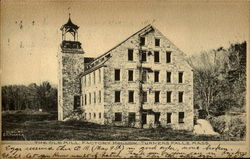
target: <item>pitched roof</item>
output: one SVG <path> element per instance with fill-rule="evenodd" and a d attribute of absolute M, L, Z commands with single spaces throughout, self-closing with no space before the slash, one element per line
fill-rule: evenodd
<path fill-rule="evenodd" d="M 150 24 L 146 26 L 141 29 L 130 36 L 123 41 L 118 44 L 106 52 L 96 58 L 87 65 L 90 65 L 94 63 L 94 62 L 108 54 L 109 52 L 115 49 L 125 42 L 132 37 L 137 34 L 141 32 L 141 31 L 145 31 L 146 33 L 147 29 L 154 28 L 151 24 Z"/>
<path fill-rule="evenodd" d="M 85 60 L 89 62 L 85 64 L 85 71 L 79 76 L 83 76 L 101 67 L 105 66 L 106 61 L 108 61 L 111 57 L 110 52 L 118 47 L 129 39 L 135 35 L 139 33 L 139 36 L 144 36 L 150 32 L 152 31 L 156 31 L 158 32 L 176 48 L 183 56 L 186 56 L 186 54 L 184 53 L 175 45 L 168 39 L 158 30 L 153 25 L 149 24 L 144 27 L 127 38 L 112 48 L 106 52 L 95 58 L 90 58 Z"/>
<path fill-rule="evenodd" d="M 72 22 L 70 17 L 69 16 L 68 22 L 61 27 L 61 31 L 64 27 L 67 31 L 67 29 L 72 29 L 76 30 L 80 27 L 76 25 Z"/>

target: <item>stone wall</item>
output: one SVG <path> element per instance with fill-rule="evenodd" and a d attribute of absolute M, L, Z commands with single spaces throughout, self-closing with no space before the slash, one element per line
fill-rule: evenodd
<path fill-rule="evenodd" d="M 104 96 L 103 73 L 103 67 L 101 67 L 81 77 L 82 85 L 82 107 L 84 111 L 84 118 L 86 121 L 100 124 L 104 124 Z M 101 98 L 99 93 L 99 92 L 101 92 Z M 95 95 L 96 97 L 93 96 Z M 85 102 L 86 99 L 86 104 Z M 91 99 L 91 103 L 90 101 Z"/>
<path fill-rule="evenodd" d="M 142 64 L 143 67 L 147 67 L 151 69 L 160 71 L 160 81 L 157 83 L 154 82 L 154 73 L 148 73 L 148 77 L 147 82 L 143 84 L 143 90 L 148 92 L 148 102 L 143 105 L 143 109 L 151 109 L 155 112 L 160 112 L 160 121 L 161 125 L 166 127 L 169 126 L 175 129 L 182 129 L 191 130 L 193 127 L 193 74 L 190 66 L 186 63 L 184 54 L 173 44 L 156 29 L 154 31 L 149 33 L 145 36 L 146 38 L 145 46 L 141 49 L 152 53 L 146 58 L 148 58 L 147 62 Z M 139 63 L 139 33 L 134 35 L 116 48 L 110 51 L 112 58 L 105 63 L 107 66 L 104 70 L 104 95 L 105 123 L 112 125 L 128 125 L 128 112 L 136 112 L 136 125 L 138 126 L 140 121 L 139 110 L 140 105 L 139 100 L 139 77 L 138 75 L 139 71 L 138 67 Z M 121 82 L 114 81 L 114 69 L 121 69 Z M 121 91 L 121 103 L 114 103 L 114 91 L 119 90 Z M 128 103 L 128 90 L 134 90 L 134 103 Z M 127 53 L 129 48 L 134 50 L 134 61 L 128 61 Z M 114 121 L 114 112 L 122 112 L 122 121 L 120 122 Z M 166 63 L 166 51 L 172 51 L 172 63 Z M 134 82 L 128 82 L 128 70 L 134 70 Z M 166 103 L 166 91 L 172 91 L 172 103 Z M 184 112 L 185 114 L 184 123 L 178 123 L 178 112 Z M 160 62 L 155 64 L 154 60 L 154 51 L 160 51 Z M 156 104 L 154 101 L 154 91 L 160 91 L 160 102 Z M 166 112 L 172 112 L 172 123 L 167 125 L 166 121 Z M 184 81 L 180 85 L 178 82 L 178 71 L 184 72 Z M 184 91 L 184 99 L 183 103 L 178 103 L 178 91 Z M 172 72 L 172 83 L 166 83 L 166 72 L 168 71 Z M 160 39 L 160 47 L 155 47 L 154 42 L 155 37 Z"/>
<path fill-rule="evenodd" d="M 81 86 L 81 84 L 79 76 L 84 70 L 84 58 L 83 51 L 79 52 L 79 49 L 74 52 L 74 49 L 71 49 L 71 53 L 67 53 L 63 52 L 63 50 L 59 53 L 58 57 L 59 61 L 59 74 L 58 79 L 59 77 L 58 92 L 58 120 L 62 120 L 66 117 L 70 115 L 70 114 L 73 110 L 74 106 L 74 96 L 80 96 Z"/>

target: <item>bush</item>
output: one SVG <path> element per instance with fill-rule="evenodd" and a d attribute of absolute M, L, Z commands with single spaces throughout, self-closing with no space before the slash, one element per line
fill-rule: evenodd
<path fill-rule="evenodd" d="M 225 115 L 227 111 L 233 107 L 235 107 L 237 105 L 235 100 L 234 100 L 230 98 L 228 99 L 220 99 L 216 100 L 212 103 L 211 103 L 209 112 L 210 112 L 211 115 L 218 116 Z"/>
<path fill-rule="evenodd" d="M 198 110 L 198 118 L 201 119 L 206 119 L 206 118 L 208 115 L 206 111 L 207 110 L 200 109 L 202 110 Z"/>
<path fill-rule="evenodd" d="M 214 129 L 214 131 L 219 132 L 217 133 L 223 134 L 225 132 L 226 128 L 226 122 L 227 120 L 225 116 L 220 116 L 218 117 L 213 117 L 209 119 L 209 120 L 211 124 Z"/>
<path fill-rule="evenodd" d="M 226 137 L 232 137 L 241 138 L 241 139 L 245 138 L 246 132 L 246 119 L 244 115 L 234 115 L 236 116 L 230 115 L 221 115 L 223 116 L 213 117 L 209 119 L 211 124 L 216 132 L 217 132 Z"/>

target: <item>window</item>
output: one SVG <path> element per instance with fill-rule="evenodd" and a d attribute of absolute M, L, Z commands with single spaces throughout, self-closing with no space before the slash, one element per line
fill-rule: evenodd
<path fill-rule="evenodd" d="M 142 81 L 145 82 L 147 81 L 147 72 L 148 71 L 144 70 L 142 72 Z"/>
<path fill-rule="evenodd" d="M 101 103 L 101 89 L 99 92 L 99 103 Z"/>
<path fill-rule="evenodd" d="M 89 104 L 91 104 L 91 93 L 89 93 Z"/>
<path fill-rule="evenodd" d="M 89 113 L 89 119 L 91 119 L 91 113 Z"/>
<path fill-rule="evenodd" d="M 85 105 L 87 105 L 87 94 L 85 94 Z"/>
<path fill-rule="evenodd" d="M 144 46 L 145 44 L 145 37 L 140 37 L 140 46 Z"/>
<path fill-rule="evenodd" d="M 120 102 L 120 91 L 115 91 L 115 102 Z"/>
<path fill-rule="evenodd" d="M 94 118 L 96 118 L 96 113 L 94 113 Z"/>
<path fill-rule="evenodd" d="M 143 103 L 147 103 L 147 92 L 145 91 L 141 92 L 143 93 L 142 96 L 143 94 L 143 99 L 142 97 Z"/>
<path fill-rule="evenodd" d="M 171 123 L 171 119 L 172 113 L 169 113 L 168 111 L 167 116 L 167 124 L 170 123 Z"/>
<path fill-rule="evenodd" d="M 155 91 L 155 103 L 159 103 L 160 101 L 160 91 Z"/>
<path fill-rule="evenodd" d="M 133 61 L 133 49 L 128 49 L 128 61 Z"/>
<path fill-rule="evenodd" d="M 141 60 L 142 62 L 146 62 L 147 60 L 147 55 L 145 50 L 144 49 L 141 53 Z"/>
<path fill-rule="evenodd" d="M 159 58 L 160 54 L 159 56 L 159 51 L 154 51 L 154 62 L 160 62 L 160 56 Z"/>
<path fill-rule="evenodd" d="M 166 53 L 166 63 L 171 63 L 171 53 L 172 52 L 168 51 Z"/>
<path fill-rule="evenodd" d="M 128 70 L 128 81 L 133 81 L 133 70 Z"/>
<path fill-rule="evenodd" d="M 179 103 L 182 103 L 183 101 L 183 92 L 179 92 L 178 95 L 178 99 Z"/>
<path fill-rule="evenodd" d="M 80 96 L 76 95 L 78 96 L 74 96 L 74 109 L 78 109 L 76 108 L 80 107 L 80 100 L 81 102 Z"/>
<path fill-rule="evenodd" d="M 157 39 L 156 37 L 155 42 L 155 46 L 160 46 L 160 39 Z"/>
<path fill-rule="evenodd" d="M 96 82 L 95 71 L 93 73 L 93 82 L 95 85 Z"/>
<path fill-rule="evenodd" d="M 115 69 L 115 81 L 120 81 L 120 69 Z"/>
<path fill-rule="evenodd" d="M 166 79 L 167 83 L 171 83 L 171 72 L 166 72 Z"/>
<path fill-rule="evenodd" d="M 84 118 L 87 119 L 87 113 L 84 113 Z"/>
<path fill-rule="evenodd" d="M 122 113 L 115 113 L 115 121 L 122 121 Z"/>
<path fill-rule="evenodd" d="M 89 74 L 89 87 L 91 84 L 91 74 Z"/>
<path fill-rule="evenodd" d="M 81 99 L 81 104 L 83 107 L 84 103 L 84 98 L 82 94 Z"/>
<path fill-rule="evenodd" d="M 94 92 L 94 103 L 96 103 L 96 92 Z"/>
<path fill-rule="evenodd" d="M 171 91 L 167 91 L 167 103 L 171 103 L 171 98 L 172 92 Z"/>
<path fill-rule="evenodd" d="M 128 117 L 128 123 L 130 124 L 134 122 L 135 122 L 136 117 L 136 113 L 132 112 L 129 112 Z"/>
<path fill-rule="evenodd" d="M 178 77 L 178 81 L 179 83 L 183 83 L 183 72 L 179 72 Z"/>
<path fill-rule="evenodd" d="M 101 120 L 101 113 L 99 113 L 99 117 Z"/>
<path fill-rule="evenodd" d="M 131 103 L 135 102 L 134 101 L 134 91 L 130 91 L 128 92 L 129 94 L 129 98 L 128 102 Z"/>
<path fill-rule="evenodd" d="M 84 76 L 84 85 L 87 86 L 86 80 L 86 76 Z"/>
<path fill-rule="evenodd" d="M 158 123 L 160 123 L 159 118 L 160 120 L 160 112 L 155 112 L 155 121 L 153 122 Z"/>
<path fill-rule="evenodd" d="M 147 124 L 147 115 L 148 114 L 144 113 L 142 115 L 142 124 Z"/>
<path fill-rule="evenodd" d="M 101 83 L 101 69 L 98 70 L 99 78 L 99 83 Z"/>
<path fill-rule="evenodd" d="M 154 71 L 154 82 L 159 82 L 159 71 Z"/>
<path fill-rule="evenodd" d="M 178 117 L 179 123 L 184 123 L 184 112 L 179 112 L 179 119 Z"/>

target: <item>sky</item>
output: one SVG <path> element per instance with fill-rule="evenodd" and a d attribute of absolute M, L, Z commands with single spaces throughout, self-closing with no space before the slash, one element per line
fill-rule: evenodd
<path fill-rule="evenodd" d="M 1 85 L 16 84 L 26 84 L 35 83 L 39 84 L 44 81 L 48 81 L 53 84 L 57 84 L 57 56 L 61 39 L 61 34 L 60 27 L 68 21 L 69 12 L 71 15 L 71 20 L 80 27 L 78 31 L 80 41 L 87 57 L 96 57 L 104 53 L 128 37 L 148 24 L 152 23 L 160 31 L 181 50 L 188 55 L 193 55 L 222 46 L 226 48 L 232 43 L 245 41 L 249 41 L 249 5 L 245 2 L 240 2 L 204 1 L 200 2 L 196 1 L 191 2 L 177 1 L 94 1 L 27 1 L 19 1 L 15 0 L 9 1 L 3 0 L 1 3 Z"/>

